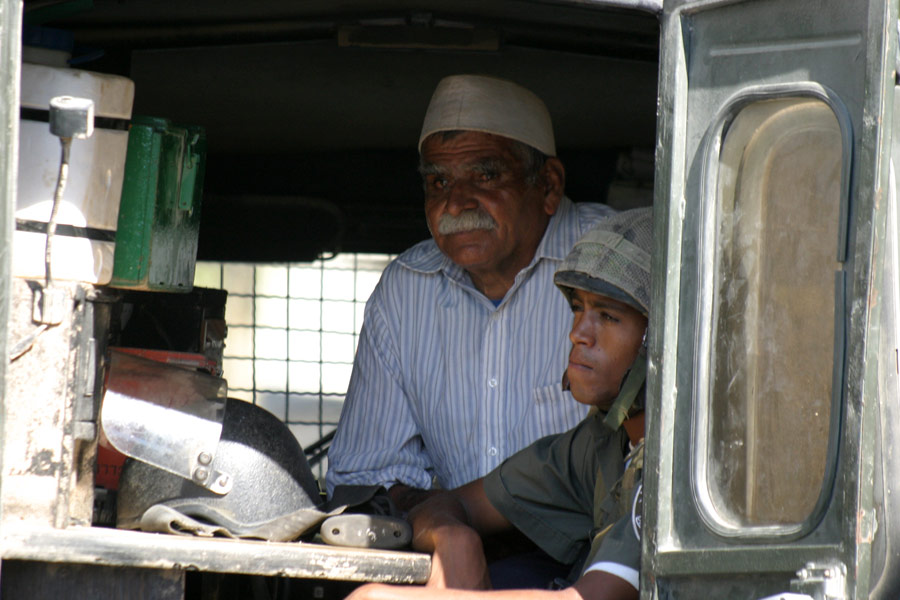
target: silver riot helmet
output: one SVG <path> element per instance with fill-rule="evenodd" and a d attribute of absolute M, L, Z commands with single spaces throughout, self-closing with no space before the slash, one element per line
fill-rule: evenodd
<path fill-rule="evenodd" d="M 317 483 L 301 447 L 286 425 L 272 414 L 253 404 L 230 398 L 226 401 L 221 435 L 211 467 L 232 477 L 231 490 L 223 494 L 214 492 L 187 479 L 141 461 L 128 459 L 121 475 L 117 511 L 117 527 L 177 533 L 254 538 L 276 541 L 293 540 L 312 530 L 329 515 L 319 509 L 322 504 Z"/>

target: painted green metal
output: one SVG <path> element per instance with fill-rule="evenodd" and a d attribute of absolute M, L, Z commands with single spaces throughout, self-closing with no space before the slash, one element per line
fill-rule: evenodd
<path fill-rule="evenodd" d="M 200 222 L 200 208 L 206 149 L 205 131 L 200 127 L 175 125 L 163 118 L 138 116 L 133 119 L 130 131 L 118 225 L 114 272 L 111 286 L 134 289 L 189 292 L 192 288 Z"/>
<path fill-rule="evenodd" d="M 656 182 L 654 272 L 648 383 L 647 451 L 644 486 L 642 598 L 697 597 L 757 598 L 789 590 L 798 570 L 810 561 L 843 563 L 847 569 L 847 594 L 853 598 L 869 598 L 869 574 L 878 557 L 872 555 L 872 535 L 876 524 L 873 502 L 874 439 L 879 398 L 876 364 L 869 337 L 878 324 L 872 320 L 873 311 L 880 310 L 872 284 L 875 228 L 883 215 L 890 141 L 888 100 L 893 86 L 893 62 L 897 49 L 897 5 L 885 0 L 843 0 L 839 3 L 801 0 L 666 0 L 662 20 Z M 698 249 L 703 225 L 697 213 L 714 198 L 705 185 L 710 167 L 705 154 L 717 146 L 708 131 L 725 104 L 744 90 L 772 85 L 801 86 L 810 82 L 835 95 L 844 103 L 852 125 L 849 227 L 845 267 L 847 304 L 843 316 L 847 333 L 839 427 L 833 427 L 836 471 L 820 518 L 807 530 L 791 535 L 722 536 L 705 523 L 695 494 L 693 430 L 706 426 L 694 382 L 699 274 L 709 267 Z"/>
<path fill-rule="evenodd" d="M 898 215 L 895 163 L 900 154 L 900 87 L 894 86 L 891 149 L 891 180 L 885 201 L 876 207 L 875 266 L 872 297 L 879 309 L 870 323 L 870 354 L 876 358 L 867 360 L 867 380 L 877 382 L 877 405 L 872 438 L 876 447 L 871 457 L 874 462 L 872 499 L 873 513 L 877 526 L 872 535 L 872 558 L 870 598 L 900 598 L 900 580 L 896 577 L 900 556 L 896 549 L 899 542 L 897 532 L 900 521 L 900 496 L 897 492 L 900 482 L 894 474 L 900 470 L 900 459 L 894 450 L 900 429 L 900 363 L 897 356 L 900 345 L 900 219 Z"/>

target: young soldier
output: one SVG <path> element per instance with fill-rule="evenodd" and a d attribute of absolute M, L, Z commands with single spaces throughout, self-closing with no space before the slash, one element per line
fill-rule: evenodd
<path fill-rule="evenodd" d="M 651 216 L 649 208 L 616 214 L 589 232 L 577 243 L 555 276 L 555 282 L 569 301 L 575 318 L 569 335 L 572 345 L 564 381 L 577 401 L 593 407 L 588 417 L 575 428 L 561 435 L 545 437 L 510 458 L 484 478 L 431 498 L 411 512 L 415 549 L 434 553 L 428 589 L 370 585 L 358 589 L 350 598 L 476 599 L 527 598 L 632 599 L 638 597 L 638 571 L 640 562 L 639 473 L 642 462 L 642 407 L 646 358 L 644 350 L 649 303 Z M 513 528 L 518 528 L 553 558 L 571 564 L 582 558 L 576 583 L 562 590 L 491 590 L 480 536 Z"/>

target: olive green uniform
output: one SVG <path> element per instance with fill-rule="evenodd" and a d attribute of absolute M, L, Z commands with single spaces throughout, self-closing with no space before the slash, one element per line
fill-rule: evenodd
<path fill-rule="evenodd" d="M 593 413 L 567 433 L 543 438 L 508 459 L 484 479 L 484 486 L 488 499 L 509 521 L 552 557 L 560 562 L 572 563 L 584 557 L 588 548 L 592 544 L 588 563 L 583 570 L 607 570 L 635 584 L 640 563 L 639 515 L 634 497 L 639 491 L 639 475 L 632 469 L 626 474 L 624 457 L 628 446 L 628 437 L 622 428 L 613 431 L 603 423 L 603 414 Z"/>

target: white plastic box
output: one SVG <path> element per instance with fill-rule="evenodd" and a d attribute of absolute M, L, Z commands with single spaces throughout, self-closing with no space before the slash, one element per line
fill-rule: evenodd
<path fill-rule="evenodd" d="M 47 120 L 50 98 L 67 95 L 93 99 L 96 119 L 93 137 L 84 140 L 73 139 L 70 155 L 68 179 L 57 219 L 57 232 L 53 242 L 52 273 L 54 279 L 73 280 L 102 285 L 110 282 L 114 261 L 115 238 L 128 136 L 127 123 L 131 116 L 135 84 L 128 78 L 73 69 L 22 63 L 20 136 L 16 222 L 13 249 L 13 275 L 39 279 L 45 277 L 45 231 L 50 215 L 59 169 L 61 152 L 60 139 L 51 134 Z"/>

